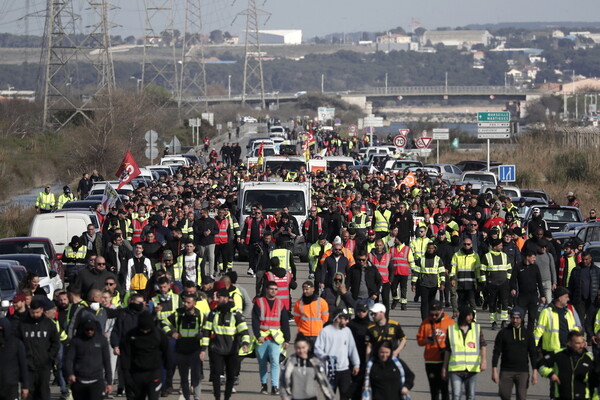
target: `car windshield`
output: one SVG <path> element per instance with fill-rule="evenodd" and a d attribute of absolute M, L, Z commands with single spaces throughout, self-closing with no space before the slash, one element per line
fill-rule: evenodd
<path fill-rule="evenodd" d="M 4 291 L 7 290 L 14 290 L 15 286 L 11 275 L 8 269 L 9 268 L 4 268 L 0 269 L 0 290 Z"/>
<path fill-rule="evenodd" d="M 337 161 L 331 160 L 327 160 L 327 168 L 328 170 L 332 170 L 345 164 L 347 168 L 348 167 L 355 164 L 354 163 L 353 161 L 341 161 L 335 160 Z"/>
<path fill-rule="evenodd" d="M 495 176 L 484 174 L 466 174 L 464 178 L 465 181 L 474 181 L 489 182 L 494 184 L 496 183 L 494 177 Z"/>
<path fill-rule="evenodd" d="M 20 257 L 16 254 L 14 257 L 8 258 L 2 258 L 5 259 L 12 259 L 19 262 L 22 265 L 29 271 L 33 272 L 41 278 L 47 277 L 46 269 L 42 257 Z"/>
<path fill-rule="evenodd" d="M 504 194 L 510 196 L 512 198 L 517 198 L 521 196 L 518 196 L 518 192 L 516 190 L 508 189 L 503 189 Z"/>
<path fill-rule="evenodd" d="M 275 192 L 263 190 L 248 190 L 245 194 L 243 209 L 245 214 L 250 214 L 252 205 L 261 204 L 263 207 L 263 212 L 266 214 L 272 214 L 275 210 L 280 210 L 285 207 L 288 207 L 291 214 L 298 215 L 306 215 L 306 206 L 304 196 L 302 191 L 277 191 Z"/>
<path fill-rule="evenodd" d="M 396 161 L 394 164 L 393 169 L 401 169 L 413 167 L 422 167 L 422 163 L 417 161 L 408 161 L 403 160 L 399 161 Z"/>
<path fill-rule="evenodd" d="M 0 242 L 0 254 L 44 254 L 50 257 L 51 253 L 48 243 L 42 242 L 13 241 L 15 242 Z"/>
<path fill-rule="evenodd" d="M 548 222 L 579 222 L 580 220 L 578 213 L 574 210 L 557 208 L 559 209 L 550 208 L 546 209 L 541 207 L 540 211 L 541 211 L 542 218 Z"/>
<path fill-rule="evenodd" d="M 301 166 L 306 167 L 306 163 L 302 161 L 291 161 L 283 159 L 281 160 L 269 160 L 265 162 L 265 168 L 270 168 L 271 172 L 275 173 L 279 173 L 280 169 L 285 169 L 289 171 L 299 171 Z"/>
<path fill-rule="evenodd" d="M 600 247 L 593 247 L 588 250 L 592 257 L 594 263 L 600 263 Z"/>

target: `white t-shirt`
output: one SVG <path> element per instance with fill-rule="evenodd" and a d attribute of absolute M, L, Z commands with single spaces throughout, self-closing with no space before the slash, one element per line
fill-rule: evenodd
<path fill-rule="evenodd" d="M 185 273 L 186 279 L 195 282 L 197 281 L 196 276 L 197 272 L 196 265 L 196 255 L 190 255 L 192 256 L 185 255 L 184 258 Z"/>

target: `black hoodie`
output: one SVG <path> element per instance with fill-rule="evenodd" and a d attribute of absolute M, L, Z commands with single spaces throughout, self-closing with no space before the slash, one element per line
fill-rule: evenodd
<path fill-rule="evenodd" d="M 0 387 L 5 387 L 21 382 L 23 387 L 28 388 L 30 384 L 29 377 L 29 372 L 27 366 L 27 360 L 25 347 L 23 343 L 12 335 L 13 328 L 9 320 L 5 318 L 0 318 L 0 325 L 3 329 L 0 332 L 0 358 L 5 368 L 0 368 Z"/>
<path fill-rule="evenodd" d="M 64 366 L 64 371 L 65 377 L 75 375 L 79 381 L 84 381 L 103 380 L 107 384 L 112 384 L 112 372 L 108 342 L 104 336 L 96 329 L 92 337 L 87 336 L 84 331 L 84 327 L 88 322 L 96 326 L 98 322 L 91 320 L 85 320 L 80 323 L 77 331 L 77 335 L 71 340 L 65 355 Z"/>
<path fill-rule="evenodd" d="M 42 318 L 34 319 L 28 315 L 21 321 L 17 330 L 17 337 L 22 340 L 25 346 L 27 353 L 28 366 L 30 371 L 35 371 L 41 369 L 51 368 L 59 348 L 60 343 L 59 334 L 56 324 L 42 314 Z"/>

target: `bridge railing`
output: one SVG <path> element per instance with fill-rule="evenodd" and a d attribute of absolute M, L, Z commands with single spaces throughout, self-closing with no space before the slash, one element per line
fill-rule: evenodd
<path fill-rule="evenodd" d="M 376 87 L 363 90 L 349 92 L 349 94 L 382 95 L 442 95 L 446 94 L 451 95 L 475 95 L 518 94 L 536 92 L 533 89 L 508 86 L 468 86 L 413 86 L 387 87 Z"/>

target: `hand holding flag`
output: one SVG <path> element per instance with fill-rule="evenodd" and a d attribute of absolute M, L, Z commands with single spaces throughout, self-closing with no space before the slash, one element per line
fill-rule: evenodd
<path fill-rule="evenodd" d="M 130 151 L 127 151 L 123 160 L 115 176 L 119 179 L 119 184 L 117 190 L 126 184 L 131 182 L 133 179 L 141 174 L 141 172 Z"/>

